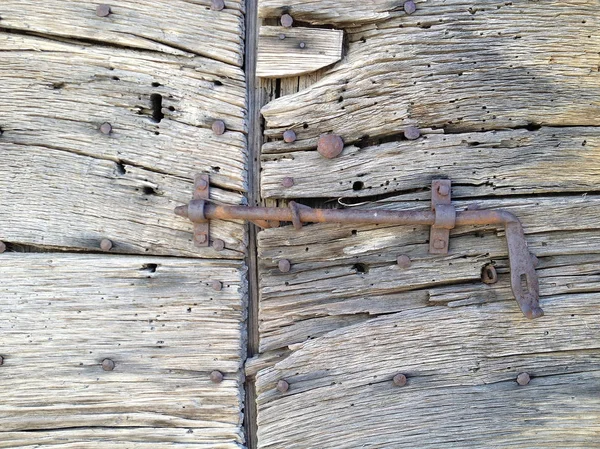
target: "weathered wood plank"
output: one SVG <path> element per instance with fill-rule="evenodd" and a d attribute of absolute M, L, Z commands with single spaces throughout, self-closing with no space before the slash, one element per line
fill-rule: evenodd
<path fill-rule="evenodd" d="M 600 375 L 600 334 L 599 317 L 600 296 L 596 294 L 556 296 L 544 304 L 548 314 L 540 320 L 529 321 L 507 303 L 492 304 L 484 308 L 468 307 L 456 310 L 440 308 L 411 310 L 345 328 L 304 344 L 288 358 L 257 374 L 260 448 L 293 448 L 316 447 L 339 448 L 361 447 L 428 448 L 451 447 L 596 447 L 600 404 L 596 391 Z M 390 379 L 399 372 L 409 377 L 405 387 L 395 387 Z M 528 372 L 532 379 L 528 386 L 519 386 L 515 380 L 520 372 Z M 290 391 L 283 395 L 274 389 L 280 378 L 290 383 Z M 328 423 L 326 432 L 314 432 L 325 419 Z"/>
<path fill-rule="evenodd" d="M 314 140 L 322 133 L 331 131 L 340 134 L 349 144 L 369 136 L 374 139 L 401 134 L 407 125 L 415 124 L 422 128 L 441 128 L 453 132 L 478 131 L 542 125 L 553 126 L 598 126 L 600 122 L 600 87 L 599 56 L 600 36 L 596 33 L 598 14 L 595 1 L 587 0 L 532 2 L 521 0 L 512 2 L 482 1 L 476 7 L 461 1 L 436 1 L 426 2 L 418 14 L 392 19 L 380 24 L 348 30 L 350 45 L 345 61 L 331 69 L 328 75 L 305 91 L 275 100 L 263 108 L 267 136 L 280 139 L 284 130 L 293 129 L 306 146 L 314 147 Z"/>
<path fill-rule="evenodd" d="M 463 227 L 452 231 L 449 256 L 441 257 L 428 254 L 429 229 L 425 227 L 363 226 L 343 226 L 335 224 L 315 224 L 296 232 L 291 226 L 266 230 L 259 234 L 259 256 L 261 260 L 261 282 L 260 315 L 261 351 L 285 347 L 376 315 L 462 300 L 478 303 L 505 300 L 518 310 L 508 286 L 508 275 L 501 268 L 506 265 L 507 249 L 502 233 L 489 228 Z M 502 207 L 516 214 L 523 221 L 530 250 L 543 261 L 539 271 L 542 297 L 571 292 L 599 291 L 597 277 L 582 266 L 597 263 L 600 250 L 600 236 L 597 231 L 597 218 L 600 214 L 600 198 L 595 196 L 580 197 L 488 200 L 477 202 L 482 209 Z M 493 288 L 479 284 L 483 267 L 492 261 L 498 264 L 502 282 Z M 557 256 L 574 255 L 564 263 L 564 282 L 556 281 Z M 383 205 L 395 209 L 420 209 L 428 205 L 407 202 Z M 413 260 L 410 267 L 401 270 L 396 264 L 396 257 L 407 254 Z M 280 273 L 276 265 L 281 258 L 291 260 L 292 268 L 289 273 Z M 471 201 L 459 202 L 458 209 L 464 208 Z M 570 268 L 573 279 L 567 277 Z"/>
<path fill-rule="evenodd" d="M 342 56 L 343 32 L 339 30 L 308 28 L 299 27 L 289 28 L 270 26 L 261 26 L 259 32 L 259 37 L 256 76 L 273 78 L 295 76 L 315 71 L 339 61 Z"/>
<path fill-rule="evenodd" d="M 2 360 L 0 383 L 5 394 L 0 409 L 0 434 L 7 432 L 7 440 L 0 438 L 0 447 L 25 447 L 40 443 L 38 436 L 50 444 L 69 443 L 73 447 L 103 447 L 103 435 L 116 447 L 124 447 L 127 441 L 139 442 L 139 447 L 148 447 L 169 441 L 206 444 L 213 440 L 216 447 L 237 447 L 243 443 L 241 410 L 243 399 L 241 365 L 245 350 L 243 335 L 246 299 L 245 269 L 240 262 L 149 257 L 48 254 L 4 254 L 0 259 L 0 326 L 3 336 L 0 342 Z M 216 386 L 208 376 L 213 370 L 221 371 L 226 379 Z M 103 371 L 101 364 L 106 357 L 116 364 L 113 371 Z M 214 291 L 211 281 L 222 281 L 222 291 Z M 148 427 L 147 438 L 140 438 Z M 113 428 L 123 429 L 113 434 Z M 59 434 L 48 432 L 61 429 Z"/>
<path fill-rule="evenodd" d="M 600 171 L 600 135 L 596 127 L 551 128 L 543 127 L 537 131 L 515 130 L 452 134 L 430 134 L 416 141 L 403 140 L 366 147 L 347 146 L 339 157 L 332 160 L 323 158 L 317 151 L 298 151 L 275 155 L 263 155 L 262 194 L 266 197 L 304 198 L 319 197 L 358 197 L 413 190 L 430 186 L 433 178 L 450 178 L 454 181 L 453 197 L 595 191 L 597 184 L 597 176 Z M 287 188 L 281 187 L 284 177 L 294 177 L 294 186 Z"/>
<path fill-rule="evenodd" d="M 225 9 L 219 11 L 211 10 L 211 0 L 175 0 L 167 2 L 156 0 L 121 0 L 109 3 L 111 14 L 106 17 L 99 17 L 95 11 L 99 3 L 80 0 L 48 0 L 41 2 L 34 0 L 3 0 L 0 10 L 2 28 L 56 37 L 78 39 L 103 44 L 116 45 L 176 54 L 193 53 L 239 66 L 243 63 L 244 2 L 240 0 L 227 0 Z"/>

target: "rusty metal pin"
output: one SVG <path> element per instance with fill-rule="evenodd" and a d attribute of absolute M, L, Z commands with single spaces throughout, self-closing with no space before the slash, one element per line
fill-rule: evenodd
<path fill-rule="evenodd" d="M 288 273 L 291 269 L 291 264 L 289 260 L 285 259 L 281 259 L 278 263 L 278 268 L 280 272 L 284 273 Z"/>
<path fill-rule="evenodd" d="M 112 126 L 110 123 L 106 122 L 100 126 L 100 129 L 101 133 L 105 135 L 109 135 L 112 131 Z"/>
<path fill-rule="evenodd" d="M 344 144 L 343 140 L 340 136 L 333 134 L 324 134 L 319 137 L 317 145 L 317 150 L 324 158 L 332 159 L 340 155 L 344 148 Z"/>
<path fill-rule="evenodd" d="M 292 130 L 286 130 L 283 134 L 283 140 L 287 143 L 291 143 L 295 142 L 297 138 L 296 133 Z"/>
<path fill-rule="evenodd" d="M 224 378 L 224 374 L 217 370 L 210 372 L 210 379 L 213 383 L 218 384 L 222 382 Z"/>
<path fill-rule="evenodd" d="M 223 0 L 212 0 L 211 5 L 211 9 L 216 11 L 220 11 L 224 9 L 225 8 L 225 4 Z"/>
<path fill-rule="evenodd" d="M 397 374 L 393 377 L 393 381 L 394 385 L 399 386 L 405 386 L 407 382 L 407 379 L 405 375 L 400 373 L 398 374 Z"/>
<path fill-rule="evenodd" d="M 212 245 L 214 250 L 215 249 L 217 251 L 223 251 L 225 247 L 225 243 L 223 240 L 219 239 L 214 239 Z"/>
<path fill-rule="evenodd" d="M 294 178 L 290 177 L 284 177 L 282 181 L 282 186 L 286 188 L 290 188 L 294 186 Z"/>
<path fill-rule="evenodd" d="M 114 370 L 115 366 L 116 366 L 114 361 L 108 358 L 103 360 L 101 365 L 103 370 L 106 371 L 110 371 Z"/>
<path fill-rule="evenodd" d="M 212 130 L 215 135 L 220 135 L 224 134 L 226 130 L 226 126 L 224 122 L 221 120 L 217 120 L 213 122 L 212 126 Z"/>
<path fill-rule="evenodd" d="M 111 240 L 107 239 L 103 239 L 100 243 L 100 248 L 104 251 L 108 252 L 109 251 L 113 248 L 113 244 Z"/>
<path fill-rule="evenodd" d="M 522 386 L 528 385 L 531 379 L 529 374 L 525 372 L 523 372 L 518 375 L 516 380 L 519 385 Z"/>
<path fill-rule="evenodd" d="M 406 255 L 401 255 L 397 257 L 397 263 L 398 267 L 403 268 L 407 268 L 411 266 L 411 259 Z"/>
<path fill-rule="evenodd" d="M 405 12 L 409 15 L 414 13 L 416 10 L 416 5 L 414 1 L 413 0 L 409 0 L 404 3 L 404 8 Z"/>
<path fill-rule="evenodd" d="M 105 4 L 101 4 L 96 6 L 96 15 L 99 17 L 106 17 L 110 15 L 111 13 L 111 7 Z"/>
<path fill-rule="evenodd" d="M 418 139 L 421 135 L 420 129 L 415 126 L 409 126 L 405 128 L 404 133 L 405 138 L 409 140 L 414 140 Z"/>
<path fill-rule="evenodd" d="M 282 26 L 287 28 L 292 27 L 294 21 L 292 16 L 288 14 L 281 15 L 280 22 Z"/>
<path fill-rule="evenodd" d="M 0 241 L 0 254 L 5 252 L 6 250 L 6 244 L 4 242 Z"/>
<path fill-rule="evenodd" d="M 288 391 L 290 386 L 288 382 L 284 380 L 279 380 L 281 381 L 278 381 L 276 388 L 280 393 L 284 393 Z"/>
<path fill-rule="evenodd" d="M 498 282 L 498 278 L 497 273 L 495 268 L 492 264 L 488 264 L 483 267 L 481 277 L 482 281 L 486 284 L 494 284 Z"/>
<path fill-rule="evenodd" d="M 211 283 L 212 288 L 216 291 L 221 291 L 223 287 L 223 285 L 221 282 L 217 280 L 213 280 Z"/>

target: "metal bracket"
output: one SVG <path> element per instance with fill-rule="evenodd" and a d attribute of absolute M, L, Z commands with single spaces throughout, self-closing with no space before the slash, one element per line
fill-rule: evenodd
<path fill-rule="evenodd" d="M 473 225 L 501 225 L 505 227 L 511 273 L 511 286 L 516 299 L 524 315 L 531 319 L 542 316 L 543 312 L 539 305 L 539 287 L 533 256 L 529 253 L 522 226 L 518 218 L 511 213 L 503 210 L 467 210 L 457 212 L 451 201 L 451 180 L 432 180 L 432 210 L 417 211 L 317 209 L 291 202 L 289 208 L 271 208 L 215 205 L 209 202 L 209 175 L 200 175 L 196 177 L 194 198 L 188 205 L 176 207 L 175 211 L 177 215 L 189 218 L 194 224 L 194 241 L 197 247 L 206 247 L 209 243 L 209 230 L 208 219 L 241 219 L 250 221 L 265 227 L 272 227 L 281 221 L 292 222 L 296 229 L 302 229 L 303 223 L 319 223 L 324 222 L 411 225 L 431 225 L 429 252 L 433 254 L 448 254 L 450 230 L 456 226 Z"/>

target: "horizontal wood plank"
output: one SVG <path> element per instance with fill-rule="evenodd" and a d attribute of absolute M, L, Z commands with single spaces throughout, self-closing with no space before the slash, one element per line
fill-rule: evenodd
<path fill-rule="evenodd" d="M 595 392 L 600 376 L 598 309 L 600 298 L 597 294 L 559 295 L 546 302 L 547 316 L 531 322 L 505 302 L 483 308 L 469 307 L 454 310 L 441 308 L 411 310 L 340 329 L 320 338 L 303 344 L 292 354 L 272 367 L 260 371 L 257 376 L 259 436 L 259 448 L 350 447 L 397 448 L 490 447 L 596 447 L 600 402 Z M 409 380 L 405 387 L 395 387 L 391 380 L 398 372 L 404 374 Z M 515 380 L 522 371 L 530 375 L 531 383 L 520 387 Z M 281 394 L 274 387 L 282 378 L 290 384 L 289 392 Z M 314 432 L 322 421 L 327 420 L 328 432 Z"/>
<path fill-rule="evenodd" d="M 570 1 L 554 0 L 542 3 L 520 0 L 508 3 L 489 0 L 467 5 L 462 0 L 448 1 L 436 0 L 423 3 L 417 14 L 390 19 L 382 23 L 347 30 L 350 43 L 346 58 L 309 89 L 274 100 L 261 109 L 266 121 L 266 136 L 277 140 L 280 149 L 287 145 L 280 139 L 284 130 L 293 129 L 298 137 L 298 142 L 314 148 L 314 141 L 321 133 L 334 132 L 342 136 L 347 144 L 365 140 L 400 135 L 408 124 L 425 129 L 437 128 L 452 132 L 469 132 L 532 126 L 600 126 L 600 87 L 599 56 L 600 36 L 595 32 L 598 14 L 595 1 Z"/>
<path fill-rule="evenodd" d="M 4 395 L 0 411 L 1 447 L 25 447 L 45 441 L 49 444 L 69 443 L 73 447 L 102 447 L 102 434 L 113 443 L 107 447 L 152 447 L 166 441 L 207 445 L 213 440 L 216 447 L 236 447 L 243 443 L 241 406 L 243 402 L 241 366 L 245 350 L 244 323 L 247 287 L 244 268 L 240 262 L 127 256 L 4 253 L 0 258 L 0 326 L 3 336 L 0 342 L 0 354 L 3 358 L 0 381 Z M 226 379 L 220 384 L 213 384 L 208 377 L 213 370 L 220 370 Z M 100 366 L 105 358 L 115 362 L 114 370 L 106 371 Z M 213 280 L 223 283 L 222 291 L 212 289 Z M 142 437 L 145 428 L 150 428 L 147 439 Z M 135 442 L 140 446 L 126 446 L 128 441 Z"/>
<path fill-rule="evenodd" d="M 67 38 L 114 46 L 115 45 L 175 54 L 193 53 L 238 66 L 243 63 L 244 2 L 240 0 L 227 0 L 225 9 L 219 11 L 211 10 L 211 0 L 175 0 L 167 2 L 156 0 L 120 0 L 106 3 L 110 8 L 110 16 L 100 18 L 95 11 L 100 2 L 91 2 L 80 0 L 3 0 L 0 9 L 2 28 L 12 30 L 45 35 L 51 38 Z"/>
<path fill-rule="evenodd" d="M 332 64 L 340 60 L 342 56 L 343 31 L 337 30 L 297 27 L 289 28 L 270 26 L 262 26 L 259 31 L 256 75 L 260 77 L 276 78 L 294 76 L 312 72 Z"/>

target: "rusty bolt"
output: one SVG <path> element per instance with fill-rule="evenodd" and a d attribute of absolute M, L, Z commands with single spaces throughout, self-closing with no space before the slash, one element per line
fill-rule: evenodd
<path fill-rule="evenodd" d="M 221 135 L 225 133 L 226 127 L 225 123 L 221 120 L 217 120 L 213 122 L 212 127 L 213 132 L 217 135 Z"/>
<path fill-rule="evenodd" d="M 304 47 L 305 49 L 306 45 L 304 42 L 300 42 L 299 47 L 303 49 Z"/>
<path fill-rule="evenodd" d="M 393 377 L 393 381 L 394 385 L 401 387 L 401 386 L 405 386 L 407 382 L 407 379 L 405 375 L 400 373 L 398 374 L 397 374 Z"/>
<path fill-rule="evenodd" d="M 438 240 L 435 240 L 434 245 L 433 245 L 435 249 L 444 249 L 446 245 L 444 241 L 440 239 L 436 239 Z"/>
<path fill-rule="evenodd" d="M 111 240 L 107 239 L 103 239 L 100 243 L 100 248 L 104 251 L 108 252 L 109 251 L 113 248 L 113 244 Z"/>
<path fill-rule="evenodd" d="M 416 10 L 416 5 L 414 1 L 413 0 L 409 0 L 404 3 L 404 8 L 405 12 L 409 15 L 414 13 Z"/>
<path fill-rule="evenodd" d="M 517 377 L 517 383 L 521 386 L 523 386 L 528 385 L 531 379 L 529 374 L 524 372 L 522 373 L 520 373 Z"/>
<path fill-rule="evenodd" d="M 285 273 L 289 272 L 291 269 L 291 265 L 290 261 L 286 259 L 283 259 L 278 262 L 278 267 L 280 271 L 280 272 Z"/>
<path fill-rule="evenodd" d="M 223 285 L 221 282 L 217 280 L 213 280 L 211 283 L 211 287 L 216 291 L 221 291 L 223 286 Z"/>
<path fill-rule="evenodd" d="M 405 138 L 409 140 L 414 140 L 418 139 L 421 135 L 419 128 L 415 126 L 409 126 L 405 128 L 404 133 Z"/>
<path fill-rule="evenodd" d="M 225 8 L 225 4 L 223 0 L 212 0 L 211 5 L 211 9 L 216 11 L 220 11 L 224 9 Z"/>
<path fill-rule="evenodd" d="M 110 15 L 111 13 L 111 7 L 105 4 L 101 4 L 97 6 L 96 11 L 96 15 L 99 17 L 106 17 Z"/>
<path fill-rule="evenodd" d="M 112 360 L 107 358 L 103 360 L 101 365 L 103 370 L 106 371 L 113 371 L 115 367 L 115 362 Z"/>
<path fill-rule="evenodd" d="M 224 250 L 225 246 L 225 242 L 223 240 L 219 239 L 215 239 L 212 244 L 213 248 L 217 251 L 220 251 Z"/>
<path fill-rule="evenodd" d="M 218 384 L 222 382 L 224 378 L 224 376 L 220 371 L 216 370 L 210 373 L 210 379 L 213 383 Z"/>
<path fill-rule="evenodd" d="M 282 181 L 282 186 L 288 188 L 292 188 L 290 187 L 294 186 L 294 178 L 290 177 L 284 177 Z"/>
<path fill-rule="evenodd" d="M 196 242 L 200 243 L 201 244 L 206 243 L 207 239 L 207 235 L 204 233 L 197 233 L 199 234 L 195 234 L 194 239 L 195 237 Z"/>
<path fill-rule="evenodd" d="M 498 282 L 498 278 L 497 273 L 495 268 L 493 264 L 488 264 L 483 267 L 481 277 L 482 281 L 486 284 L 494 284 Z"/>
<path fill-rule="evenodd" d="M 6 244 L 4 242 L 0 241 L 0 254 L 5 252 L 6 250 Z"/>
<path fill-rule="evenodd" d="M 282 26 L 287 28 L 292 27 L 294 21 L 292 16 L 288 14 L 281 15 L 280 22 Z"/>
<path fill-rule="evenodd" d="M 110 123 L 106 122 L 100 126 L 100 130 L 102 134 L 109 135 L 112 131 L 112 126 Z"/>
<path fill-rule="evenodd" d="M 406 255 L 401 255 L 397 257 L 397 265 L 401 268 L 407 268 L 411 266 L 411 259 Z"/>
<path fill-rule="evenodd" d="M 448 196 L 450 193 L 450 189 L 448 185 L 442 184 L 443 185 L 439 185 L 437 189 L 438 193 L 442 196 Z"/>
<path fill-rule="evenodd" d="M 200 191 L 202 191 L 206 190 L 209 186 L 209 184 L 205 179 L 199 178 L 196 182 L 196 189 Z"/>
<path fill-rule="evenodd" d="M 276 389 L 281 393 L 284 393 L 288 391 L 290 386 L 288 382 L 284 380 L 279 380 L 281 381 L 278 381 Z"/>
<path fill-rule="evenodd" d="M 283 138 L 286 143 L 291 143 L 295 142 L 297 138 L 296 133 L 292 130 L 286 130 L 283 134 Z"/>
<path fill-rule="evenodd" d="M 317 148 L 318 152 L 325 158 L 332 159 L 338 156 L 342 152 L 344 147 L 344 143 L 341 137 L 337 135 L 333 134 L 324 134 L 320 136 L 318 141 Z"/>

